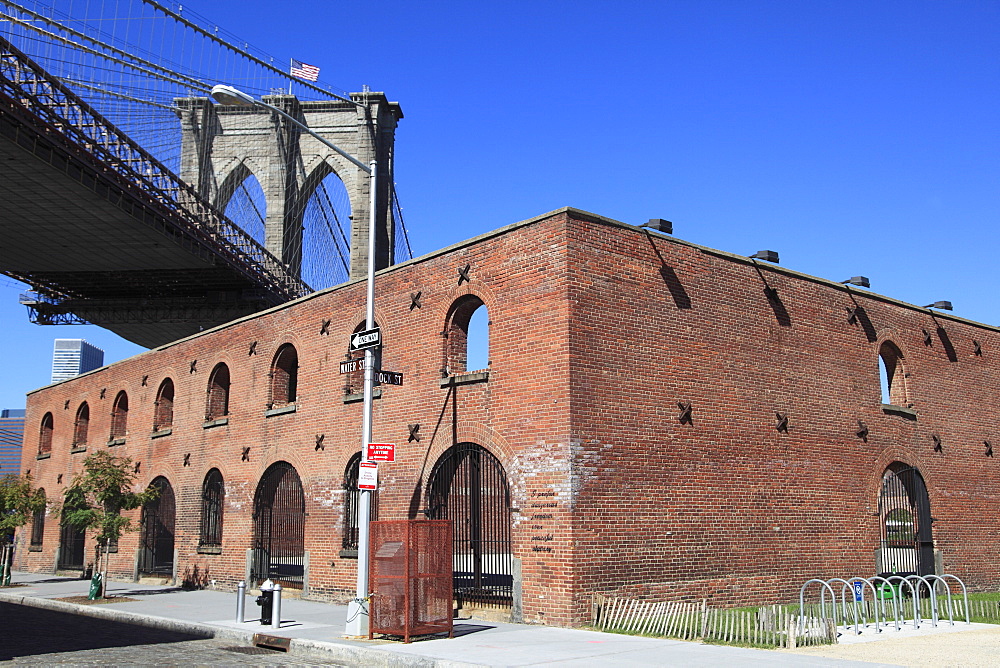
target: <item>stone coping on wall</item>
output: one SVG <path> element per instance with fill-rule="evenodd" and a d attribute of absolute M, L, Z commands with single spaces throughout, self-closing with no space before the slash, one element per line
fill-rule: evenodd
<path fill-rule="evenodd" d="M 296 402 L 284 405 L 275 407 L 265 410 L 264 417 L 271 417 L 284 414 L 295 413 L 297 409 Z"/>
<path fill-rule="evenodd" d="M 449 387 L 472 384 L 485 383 L 489 381 L 490 373 L 489 369 L 470 373 L 452 375 L 440 380 L 440 387 Z"/>

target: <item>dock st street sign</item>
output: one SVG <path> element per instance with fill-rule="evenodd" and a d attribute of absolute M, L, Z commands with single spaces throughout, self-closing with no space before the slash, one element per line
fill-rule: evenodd
<path fill-rule="evenodd" d="M 382 346 L 380 328 L 376 328 L 359 332 L 351 336 L 350 341 L 350 349 L 352 352 Z"/>
<path fill-rule="evenodd" d="M 374 373 L 374 381 L 379 384 L 396 385 L 402 386 L 403 382 L 403 374 L 401 373 L 389 371 L 375 370 Z"/>
<path fill-rule="evenodd" d="M 377 368 L 373 368 L 373 380 L 375 384 L 381 384 L 402 386 L 403 382 L 403 373 L 382 370 Z M 358 359 L 340 362 L 340 374 L 352 373 L 356 371 L 363 371 L 365 368 L 365 359 Z"/>

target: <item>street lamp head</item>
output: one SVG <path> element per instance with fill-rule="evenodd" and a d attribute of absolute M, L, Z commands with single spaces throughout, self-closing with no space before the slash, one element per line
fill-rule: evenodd
<path fill-rule="evenodd" d="M 673 234 L 673 222 L 664 219 L 652 218 L 647 222 L 639 227 L 652 229 L 665 234 Z"/>
<path fill-rule="evenodd" d="M 219 104 L 230 106 L 239 106 L 256 105 L 257 101 L 250 95 L 228 85 L 218 84 L 213 87 L 211 93 L 212 98 Z"/>
<path fill-rule="evenodd" d="M 937 301 L 933 303 L 923 307 L 926 308 L 931 308 L 950 311 L 953 310 L 952 303 L 949 301 Z"/>
<path fill-rule="evenodd" d="M 767 250 L 762 250 L 748 257 L 754 259 L 758 259 L 763 260 L 774 263 L 779 263 L 779 257 L 777 251 Z"/>
<path fill-rule="evenodd" d="M 867 288 L 870 288 L 870 282 L 868 278 L 864 276 L 854 276 L 846 280 L 840 282 L 843 284 L 849 284 Z"/>

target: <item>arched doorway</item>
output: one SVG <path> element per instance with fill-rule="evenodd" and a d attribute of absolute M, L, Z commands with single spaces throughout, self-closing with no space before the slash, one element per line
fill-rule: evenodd
<path fill-rule="evenodd" d="M 879 499 L 880 539 L 877 568 L 880 574 L 909 574 L 926 575 L 935 573 L 934 552 L 929 499 L 925 483 L 919 471 L 902 463 L 897 463 L 890 466 L 883 475 Z"/>
<path fill-rule="evenodd" d="M 83 570 L 85 561 L 85 541 L 86 533 L 84 528 L 75 526 L 66 521 L 67 512 L 79 506 L 80 498 L 68 493 L 65 498 L 61 515 L 59 549 L 57 563 L 58 570 Z"/>
<path fill-rule="evenodd" d="M 173 576 L 174 560 L 175 499 L 170 481 L 163 477 L 157 477 L 150 483 L 150 487 L 158 489 L 159 493 L 156 498 L 143 505 L 141 517 L 140 547 L 138 571 L 141 575 Z"/>
<path fill-rule="evenodd" d="M 465 601 L 481 605 L 507 606 L 511 604 L 513 592 L 511 545 L 510 495 L 506 475 L 501 462 L 485 448 L 473 443 L 462 443 L 452 447 L 441 456 L 432 470 L 428 492 L 428 516 L 432 519 L 452 519 L 454 527 L 454 551 L 453 582 L 454 596 L 461 603 Z"/>
<path fill-rule="evenodd" d="M 305 531 L 305 504 L 303 490 L 299 476 L 293 466 L 286 462 L 277 462 L 268 468 L 262 477 L 255 494 L 253 514 L 254 530 L 251 569 L 251 579 L 255 586 L 267 579 L 281 583 L 283 587 L 302 588 L 304 583 L 305 557 L 304 543 Z"/>

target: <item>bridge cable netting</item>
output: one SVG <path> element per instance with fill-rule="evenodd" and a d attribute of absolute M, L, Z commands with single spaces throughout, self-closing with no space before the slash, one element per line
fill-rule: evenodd
<path fill-rule="evenodd" d="M 313 82 L 290 75 L 290 59 L 276 59 L 179 4 L 145 0 L 0 0 L 0 34 L 46 69 L 177 175 L 182 173 L 181 127 L 176 99 L 209 96 L 213 84 L 228 84 L 256 97 L 293 94 L 301 101 L 337 101 L 353 103 L 350 94 L 320 81 Z M 351 205 L 346 188 L 336 174 L 330 173 L 313 187 L 302 188 L 299 200 L 290 204 L 301 212 L 303 234 L 295 239 L 291 254 L 302 256 L 301 279 L 315 290 L 342 282 L 348 279 Z M 226 202 L 216 202 L 240 228 L 264 245 L 267 210 L 257 174 L 250 173 L 231 191 Z M 394 187 L 391 183 L 391 206 L 394 228 L 394 256 L 398 262 L 413 257 Z M 309 176 L 299 158 L 295 176 L 302 185 Z M 190 184 L 219 193 L 220 183 Z"/>

